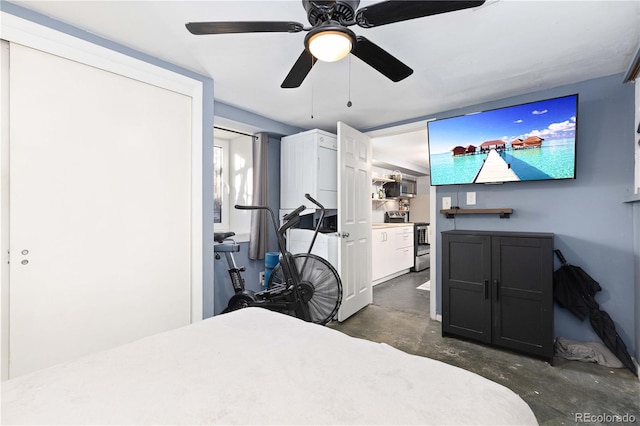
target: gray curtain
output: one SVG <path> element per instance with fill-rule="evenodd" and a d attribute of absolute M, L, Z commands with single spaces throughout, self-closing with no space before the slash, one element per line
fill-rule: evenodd
<path fill-rule="evenodd" d="M 268 205 L 267 190 L 267 148 L 268 135 L 265 133 L 259 133 L 255 135 L 253 143 L 253 197 L 252 204 L 264 206 Z M 264 259 L 267 249 L 268 239 L 268 213 L 263 210 L 252 210 L 250 237 L 248 254 L 250 259 L 255 260 L 260 259 Z"/>

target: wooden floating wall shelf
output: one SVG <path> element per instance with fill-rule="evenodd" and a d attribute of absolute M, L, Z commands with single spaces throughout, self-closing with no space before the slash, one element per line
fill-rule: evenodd
<path fill-rule="evenodd" d="M 454 218 L 455 215 L 468 214 L 498 214 L 500 218 L 509 218 L 512 213 L 513 213 L 513 209 L 509 208 L 495 208 L 493 209 L 441 209 L 440 213 L 445 215 L 447 219 L 448 218 Z"/>

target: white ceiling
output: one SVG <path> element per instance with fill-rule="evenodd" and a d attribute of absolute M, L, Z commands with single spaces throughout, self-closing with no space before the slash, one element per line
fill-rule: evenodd
<path fill-rule="evenodd" d="M 309 26 L 300 0 L 274 1 L 52 1 L 11 0 L 14 3 L 214 79 L 214 96 L 217 100 L 292 126 L 335 131 L 337 120 L 359 129 L 366 129 L 461 107 L 545 89 L 598 77 L 626 72 L 640 44 L 640 1 L 546 1 L 490 0 L 480 7 L 366 29 L 355 26 L 350 28 L 358 35 L 363 35 L 411 67 L 415 73 L 395 84 L 352 55 L 336 63 L 317 63 L 299 89 L 283 89 L 279 86 L 302 50 L 305 32 L 194 36 L 185 29 L 185 22 L 261 20 L 294 21 Z M 360 7 L 373 4 L 378 1 L 361 1 Z M 349 99 L 354 106 L 346 107 Z"/>

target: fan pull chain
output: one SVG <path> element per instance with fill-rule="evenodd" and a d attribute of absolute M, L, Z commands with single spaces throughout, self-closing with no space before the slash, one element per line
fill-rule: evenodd
<path fill-rule="evenodd" d="M 348 71 L 348 98 L 347 107 L 351 107 L 352 106 L 351 97 L 351 55 L 349 55 L 348 66 L 349 70 Z"/>
<path fill-rule="evenodd" d="M 314 97 L 315 77 L 315 73 L 313 70 L 313 65 L 312 66 L 311 73 L 312 73 L 311 80 L 311 119 L 314 119 L 313 111 L 314 101 Z M 315 58 L 312 58 L 312 64 L 313 64 L 314 64 Z"/>

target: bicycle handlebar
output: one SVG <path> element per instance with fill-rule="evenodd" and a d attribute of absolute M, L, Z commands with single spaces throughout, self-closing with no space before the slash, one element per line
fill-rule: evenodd
<path fill-rule="evenodd" d="M 305 193 L 305 198 L 306 198 L 321 209 L 322 210 L 324 211 L 325 209 L 323 205 L 318 202 L 318 201 L 311 197 L 309 193 Z"/>
<path fill-rule="evenodd" d="M 310 254 L 312 250 L 319 231 L 322 225 L 326 211 L 323 205 L 313 198 L 309 193 L 305 193 L 305 197 L 321 209 L 321 213 L 314 231 L 313 237 L 312 238 L 308 249 L 307 254 Z"/>
<path fill-rule="evenodd" d="M 233 208 L 241 210 L 264 210 L 269 211 L 277 239 L 280 251 L 284 253 L 286 249 L 286 244 L 284 239 L 284 235 L 287 230 L 300 222 L 300 213 L 307 209 L 305 205 L 301 205 L 291 212 L 283 216 L 284 223 L 279 227 L 278 226 L 275 214 L 271 208 L 267 206 L 251 205 L 240 205 L 236 204 Z M 316 227 L 315 232 L 310 245 L 309 252 L 313 246 L 325 214 L 325 207 L 306 192 L 305 197 L 310 201 L 321 209 L 321 214 Z"/>
<path fill-rule="evenodd" d="M 247 205 L 237 205 L 237 203 L 234 207 L 235 209 L 248 210 L 255 210 L 260 209 L 267 210 L 270 208 L 267 206 Z"/>
<path fill-rule="evenodd" d="M 234 207 L 235 209 L 246 210 L 266 210 L 269 214 L 271 218 L 271 220 L 275 230 L 277 231 L 278 227 L 276 217 L 273 211 L 270 207 L 266 206 L 248 205 L 240 205 L 236 204 Z"/>
<path fill-rule="evenodd" d="M 307 208 L 306 207 L 305 205 L 301 205 L 293 211 L 283 216 L 283 220 L 286 221 L 287 221 L 291 218 L 298 215 L 303 211 Z"/>

